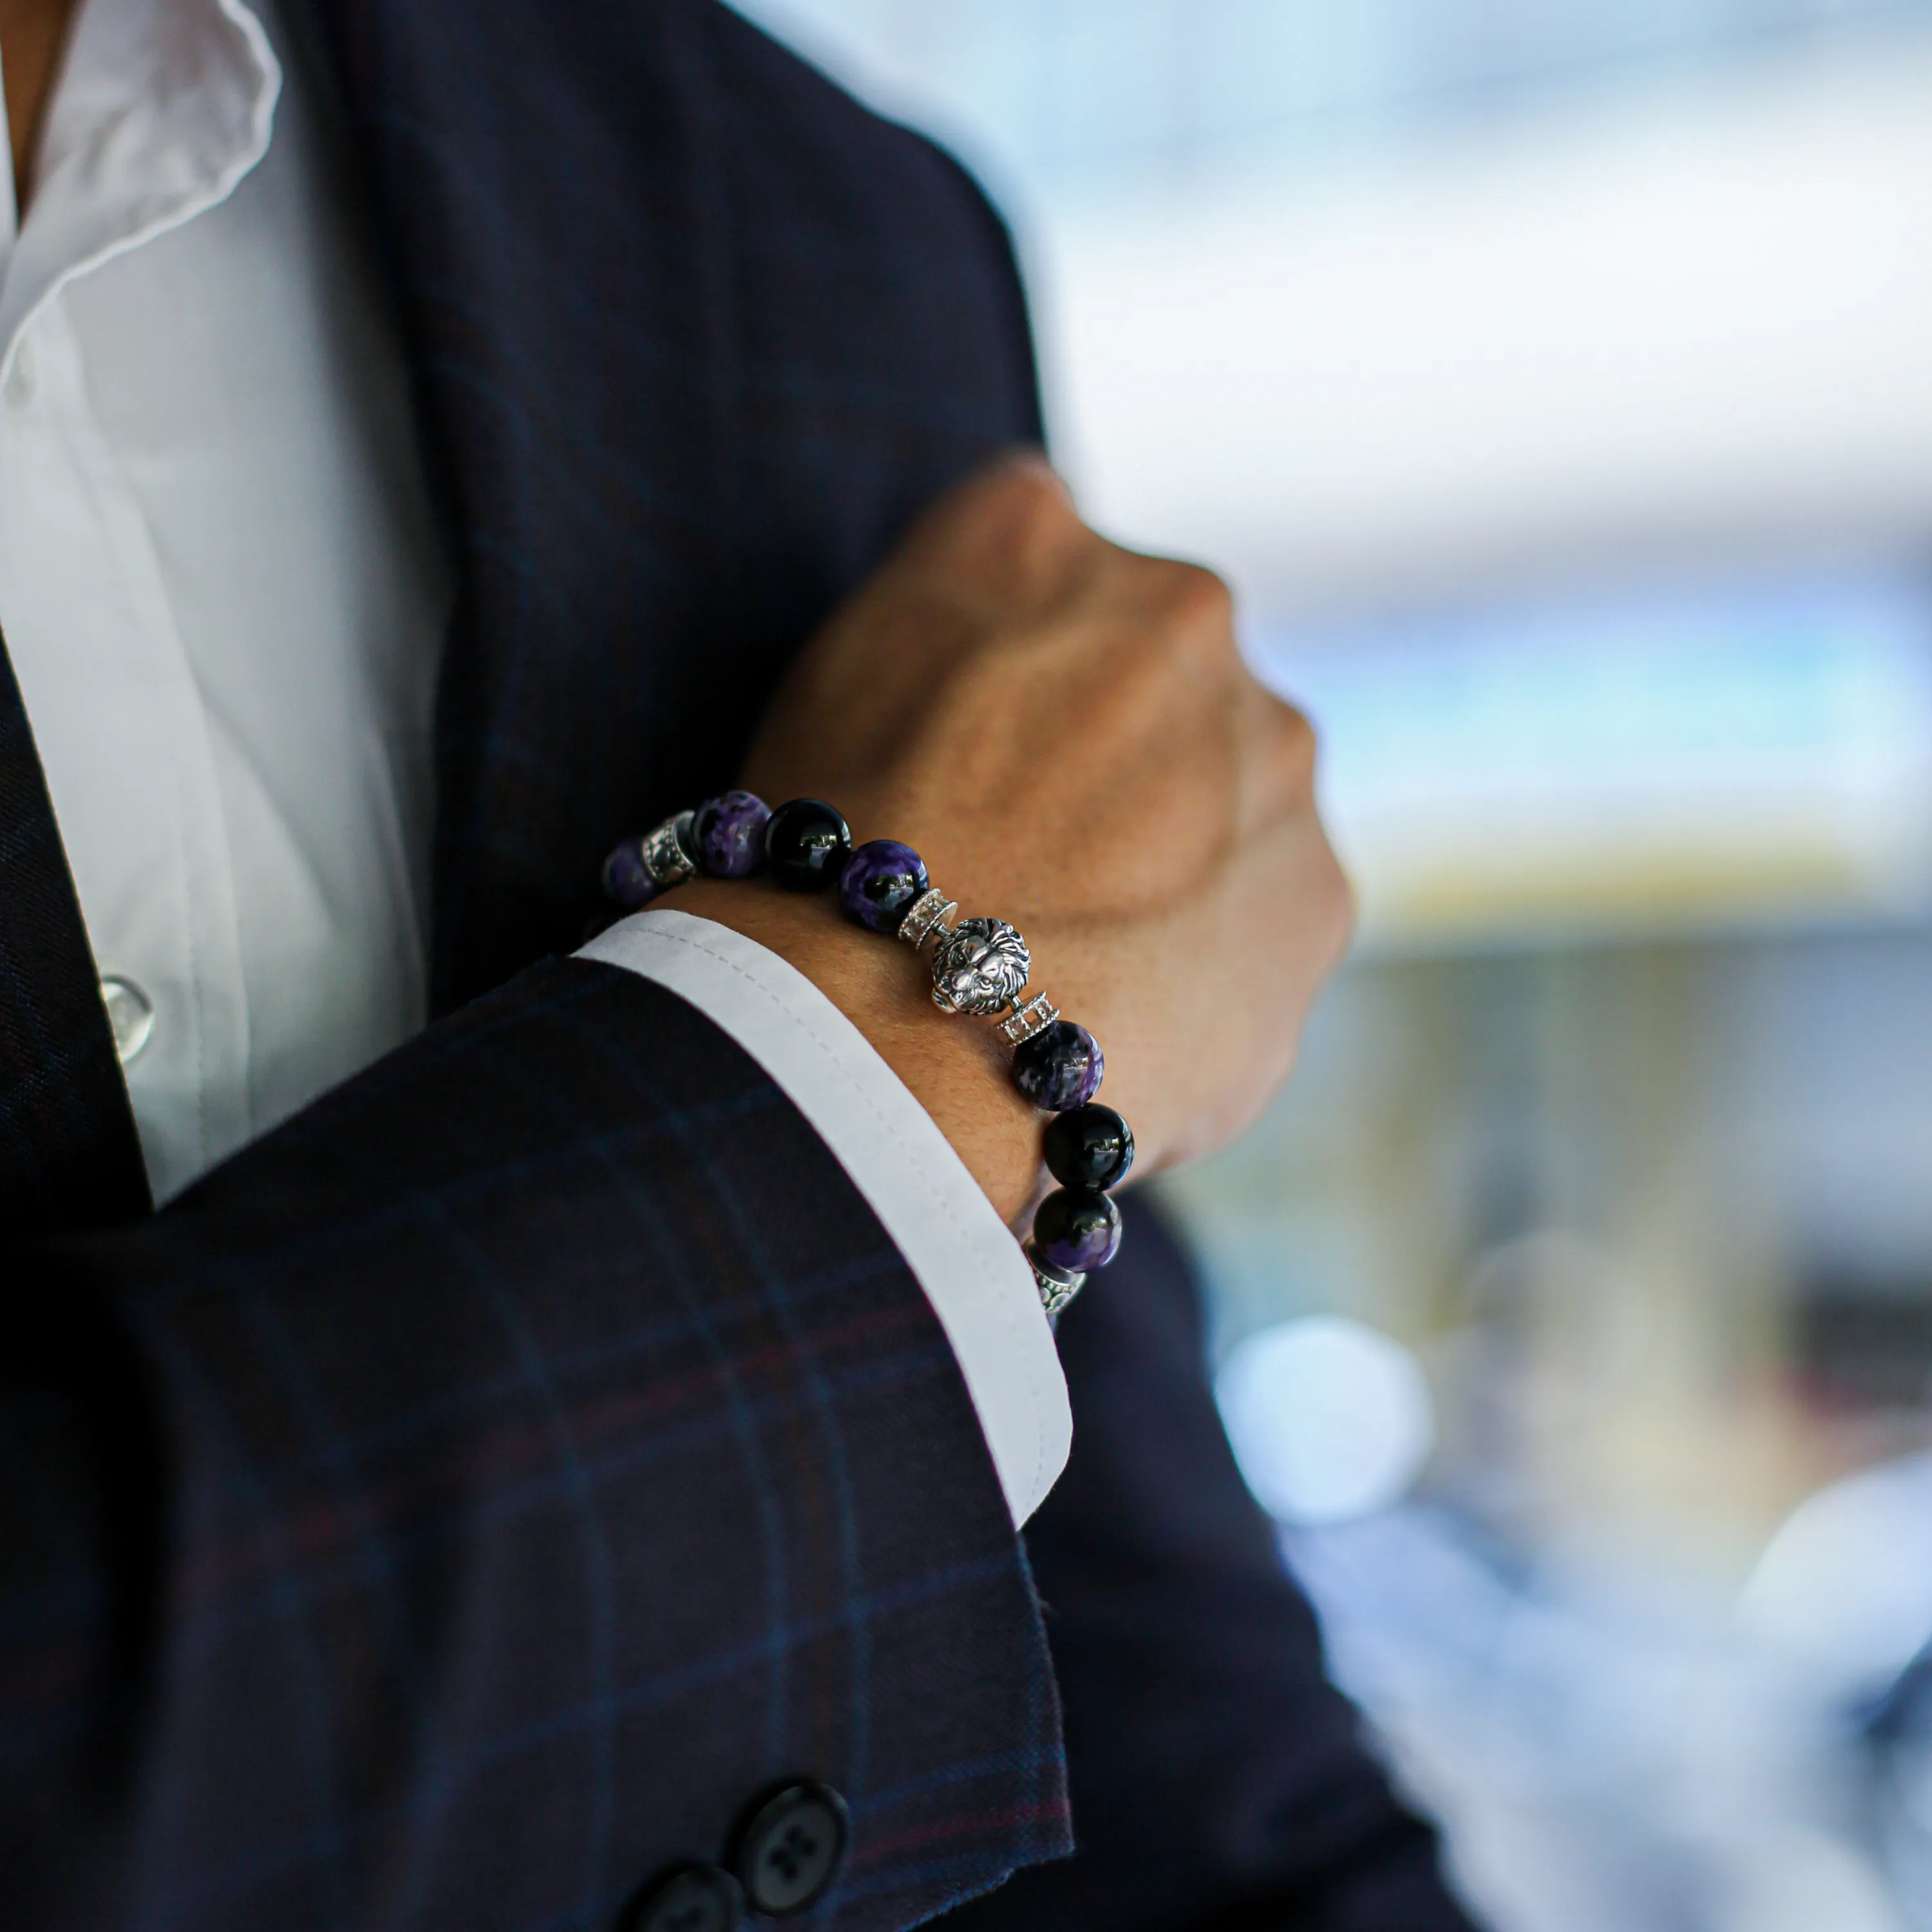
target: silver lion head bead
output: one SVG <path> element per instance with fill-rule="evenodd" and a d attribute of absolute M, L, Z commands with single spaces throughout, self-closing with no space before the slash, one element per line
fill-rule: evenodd
<path fill-rule="evenodd" d="M 1002 920 L 975 917 L 962 921 L 935 946 L 932 958 L 933 1000 L 944 1012 L 994 1016 L 1012 1004 L 1024 989 L 1030 970 L 1030 950 L 1018 931 Z"/>

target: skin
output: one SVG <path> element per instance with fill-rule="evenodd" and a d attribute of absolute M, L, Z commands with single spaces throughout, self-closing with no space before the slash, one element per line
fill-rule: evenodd
<path fill-rule="evenodd" d="M 18 214 L 24 216 L 30 190 L 28 172 L 75 0 L 0 0 L 0 71 L 4 71 L 5 106 L 9 125 Z"/>
<path fill-rule="evenodd" d="M 811 643 L 771 703 L 742 780 L 770 802 L 808 794 L 839 804 L 859 841 L 890 836 L 914 844 L 961 911 L 1009 919 L 1032 947 L 1034 986 L 1098 1037 L 1107 1058 L 1104 1099 L 1132 1122 L 1144 1174 L 1210 1151 L 1249 1124 L 1289 1071 L 1312 998 L 1345 949 L 1353 915 L 1349 890 L 1319 824 L 1312 794 L 1316 744 L 1307 721 L 1256 684 L 1238 655 L 1228 591 L 1204 570 L 1120 549 L 1088 530 L 1052 471 L 1033 456 L 1001 462 L 944 499 Z M 793 896 L 761 880 L 692 883 L 667 902 L 742 931 L 791 961 L 856 1024 L 934 1118 L 1002 1215 L 1018 1226 L 1040 1190 L 1041 1119 L 1010 1084 L 1008 1049 L 992 1022 L 943 1016 L 932 1005 L 924 961 L 839 917 L 832 896 Z"/>

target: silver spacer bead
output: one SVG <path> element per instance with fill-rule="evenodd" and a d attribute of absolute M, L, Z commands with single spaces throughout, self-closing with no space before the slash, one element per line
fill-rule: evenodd
<path fill-rule="evenodd" d="M 904 914 L 896 934 L 916 950 L 928 937 L 947 931 L 947 923 L 958 910 L 957 903 L 949 899 L 942 890 L 934 888 L 922 894 Z"/>
<path fill-rule="evenodd" d="M 1010 1042 L 1017 1046 L 1058 1021 L 1060 1013 L 1043 992 L 1018 1007 L 1009 1017 L 1000 1022 L 1000 1029 Z"/>
<path fill-rule="evenodd" d="M 1030 951 L 1018 931 L 1005 922 L 992 918 L 970 918 L 962 922 L 940 941 L 932 954 L 932 996 L 934 1004 L 944 1012 L 990 1016 L 1003 1012 L 1023 994 L 1030 968 Z"/>
<path fill-rule="evenodd" d="M 1034 1275 L 1043 1309 L 1050 1318 L 1056 1318 L 1080 1292 L 1087 1279 L 1085 1274 L 1064 1270 L 1040 1257 L 1030 1242 L 1024 1244 L 1024 1251 Z"/>
<path fill-rule="evenodd" d="M 641 858 L 644 868 L 662 891 L 684 883 L 695 875 L 698 868 L 692 854 L 693 812 L 688 810 L 670 818 L 644 836 L 641 842 Z"/>

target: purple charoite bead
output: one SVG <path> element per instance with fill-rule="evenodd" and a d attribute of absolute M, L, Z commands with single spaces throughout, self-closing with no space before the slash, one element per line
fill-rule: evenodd
<path fill-rule="evenodd" d="M 764 833 L 771 812 L 763 800 L 747 791 L 734 789 L 705 802 L 694 814 L 692 835 L 699 866 L 704 872 L 713 878 L 738 878 L 750 875 L 764 861 Z"/>
<path fill-rule="evenodd" d="M 1050 1193 L 1036 1212 L 1033 1228 L 1034 1246 L 1042 1258 L 1064 1271 L 1083 1274 L 1107 1265 L 1116 1255 L 1122 1234 L 1119 1209 L 1110 1197 L 1094 1190 L 1069 1189 Z"/>
<path fill-rule="evenodd" d="M 1054 1022 L 1023 1042 L 1016 1052 L 1012 1069 L 1015 1083 L 1034 1106 L 1058 1114 L 1086 1104 L 1098 1090 L 1104 1078 L 1105 1059 L 1097 1040 L 1082 1026 L 1064 1020 Z"/>
<path fill-rule="evenodd" d="M 602 878 L 606 896 L 619 904 L 634 910 L 652 902 L 662 890 L 644 863 L 642 838 L 627 838 L 612 850 L 605 862 Z"/>
<path fill-rule="evenodd" d="M 844 864 L 838 879 L 841 908 L 850 917 L 875 931 L 890 934 L 896 932 L 907 910 L 930 887 L 927 869 L 916 851 L 896 840 L 879 838 L 859 846 Z"/>

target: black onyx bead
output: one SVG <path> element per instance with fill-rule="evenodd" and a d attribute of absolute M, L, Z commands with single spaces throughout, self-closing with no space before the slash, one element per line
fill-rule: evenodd
<path fill-rule="evenodd" d="M 1084 1273 L 1108 1265 L 1118 1250 L 1121 1233 L 1120 1210 L 1109 1196 L 1091 1189 L 1075 1188 L 1050 1192 L 1036 1212 L 1033 1228 L 1034 1244 L 1042 1258 L 1069 1273 Z"/>
<path fill-rule="evenodd" d="M 1066 1187 L 1104 1190 L 1114 1187 L 1126 1179 L 1134 1162 L 1135 1144 L 1132 1130 L 1125 1119 L 1111 1108 L 1092 1103 L 1060 1114 L 1048 1124 L 1043 1139 L 1046 1162 L 1054 1178 Z"/>
<path fill-rule="evenodd" d="M 1015 1053 L 1012 1075 L 1020 1090 L 1040 1109 L 1057 1113 L 1080 1107 L 1093 1098 L 1104 1077 L 1104 1057 L 1097 1042 L 1085 1028 L 1064 1020 L 1053 1022 L 1021 1044 Z"/>
<path fill-rule="evenodd" d="M 767 866 L 776 884 L 788 890 L 801 892 L 818 891 L 834 884 L 852 850 L 852 835 L 842 814 L 833 806 L 813 798 L 799 798 L 782 805 L 774 811 L 765 828 L 764 848 Z"/>
<path fill-rule="evenodd" d="M 888 934 L 895 934 L 906 911 L 930 886 L 926 868 L 916 850 L 896 840 L 878 839 L 859 846 L 841 870 L 840 904 L 848 916 L 875 931 Z"/>

